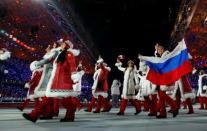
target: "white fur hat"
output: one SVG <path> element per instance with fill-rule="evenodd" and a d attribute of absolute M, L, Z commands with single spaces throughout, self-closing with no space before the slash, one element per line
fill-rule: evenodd
<path fill-rule="evenodd" d="M 103 63 L 104 62 L 103 58 L 100 57 L 97 61 L 97 63 Z"/>

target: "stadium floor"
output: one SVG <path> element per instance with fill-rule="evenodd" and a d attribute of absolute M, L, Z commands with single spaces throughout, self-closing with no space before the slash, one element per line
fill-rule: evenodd
<path fill-rule="evenodd" d="M 148 117 L 146 112 L 142 112 L 135 117 L 133 113 L 135 112 L 133 108 L 127 108 L 125 116 L 117 116 L 118 109 L 112 109 L 110 113 L 102 113 L 98 114 L 88 113 L 82 110 L 76 113 L 76 117 L 75 122 L 69 123 L 71 122 L 61 123 L 59 122 L 60 118 L 64 116 L 65 110 L 61 109 L 60 113 L 60 117 L 52 120 L 38 120 L 37 123 L 33 123 L 26 120 L 22 117 L 22 112 L 15 109 L 0 109 L 0 131 L 159 131 L 163 130 L 170 131 L 180 130 L 187 131 L 207 131 L 207 110 L 198 110 L 198 106 L 195 106 L 195 114 L 190 115 L 186 114 L 187 111 L 182 109 L 179 114 L 176 118 L 172 118 L 172 114 L 168 114 L 168 119 L 156 119 L 153 117 Z M 29 108 L 23 112 L 29 112 L 30 110 Z"/>

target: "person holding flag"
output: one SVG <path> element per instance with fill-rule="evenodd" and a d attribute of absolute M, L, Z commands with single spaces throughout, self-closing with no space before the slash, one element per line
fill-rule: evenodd
<path fill-rule="evenodd" d="M 160 115 L 157 116 L 157 118 L 166 118 L 167 116 L 166 110 L 165 107 L 165 102 L 167 102 L 171 107 L 173 115 L 173 117 L 176 117 L 178 113 L 178 108 L 175 102 L 166 94 L 166 90 L 168 90 L 168 85 L 169 85 L 173 84 L 183 76 L 187 75 L 188 73 L 192 72 L 192 67 L 189 60 L 188 52 L 184 39 L 182 41 L 178 43 L 178 44 L 172 52 L 165 51 L 163 46 L 158 45 L 157 48 L 157 53 L 161 56 L 159 57 L 150 57 L 139 55 L 138 59 L 143 60 L 144 60 L 147 65 L 148 65 L 150 69 L 147 75 L 147 79 L 153 83 L 155 85 L 160 86 L 159 95 L 160 99 L 159 101 Z"/>

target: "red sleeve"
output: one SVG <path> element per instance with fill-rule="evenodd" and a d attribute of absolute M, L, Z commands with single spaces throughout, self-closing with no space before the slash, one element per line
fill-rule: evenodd
<path fill-rule="evenodd" d="M 67 53 L 67 62 L 68 62 L 70 66 L 70 70 L 71 72 L 75 72 L 76 70 L 76 64 L 74 55 L 71 53 Z"/>
<path fill-rule="evenodd" d="M 36 71 L 33 76 L 29 82 L 29 85 L 31 85 L 37 81 L 39 78 L 40 80 L 40 78 L 42 74 L 42 72 Z"/>

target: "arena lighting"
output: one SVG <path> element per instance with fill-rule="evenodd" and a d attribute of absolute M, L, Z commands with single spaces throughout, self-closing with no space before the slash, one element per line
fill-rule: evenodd
<path fill-rule="evenodd" d="M 21 46 L 31 51 L 35 51 L 36 49 L 33 47 L 28 46 L 25 42 L 23 42 L 11 34 L 2 29 L 0 29 L 0 33 L 2 36 L 6 36 L 8 38 L 12 41 Z"/>

